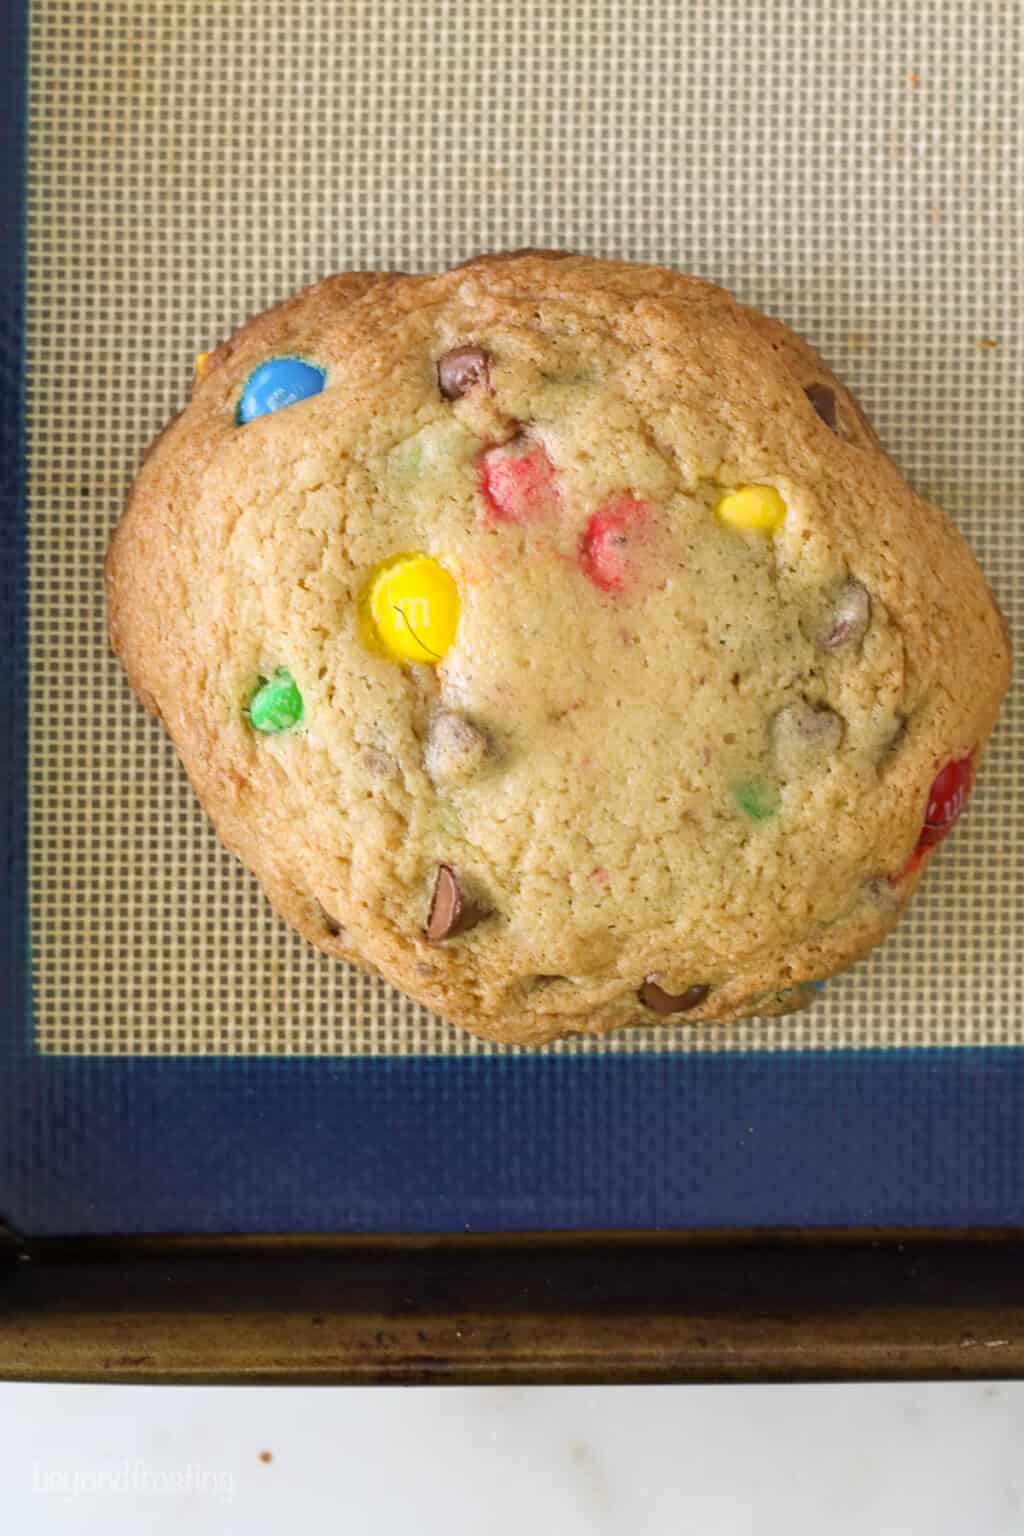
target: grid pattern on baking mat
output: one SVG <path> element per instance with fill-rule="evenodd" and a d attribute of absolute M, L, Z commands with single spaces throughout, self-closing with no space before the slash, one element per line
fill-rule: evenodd
<path fill-rule="evenodd" d="M 37 1049 L 61 1053 L 459 1054 L 491 1052 L 393 991 L 311 951 L 270 913 L 253 881 L 217 844 L 162 733 L 136 706 L 106 648 L 100 570 L 105 545 L 142 447 L 184 399 L 194 353 L 266 303 L 327 271 L 348 267 L 438 268 L 478 250 L 538 244 L 673 263 L 715 278 L 804 331 L 859 393 L 887 445 L 922 491 L 945 504 L 967 534 L 1019 638 L 1024 620 L 1024 443 L 1021 438 L 1024 115 L 1017 65 L 1024 47 L 1024 10 L 983 0 L 716 0 L 684 7 L 667 0 L 290 0 L 35 0 L 31 8 L 28 374 L 30 629 L 31 916 Z M 1022 707 L 1012 694 L 968 818 L 936 863 L 912 912 L 882 951 L 831 986 L 814 1011 L 768 1024 L 640 1032 L 549 1047 L 554 1053 L 1019 1043 L 1024 1020 L 1019 934 L 1024 930 Z"/>

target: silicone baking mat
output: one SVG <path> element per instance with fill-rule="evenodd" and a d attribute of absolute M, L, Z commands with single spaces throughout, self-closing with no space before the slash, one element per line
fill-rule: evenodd
<path fill-rule="evenodd" d="M 119 1117 L 117 1156 L 146 1160 L 145 1113 L 208 1093 L 228 1095 L 241 1159 L 245 1121 L 295 1127 L 330 1083 L 346 1085 L 350 1158 L 382 1090 L 407 1082 L 419 1108 L 394 1101 L 396 1147 L 420 1113 L 468 1116 L 459 1137 L 482 1160 L 476 1097 L 512 1116 L 546 1102 L 585 1165 L 596 1116 L 684 1135 L 667 1108 L 648 1116 L 643 1092 L 682 1092 L 705 1160 L 718 1091 L 729 1097 L 728 1138 L 751 1136 L 768 1100 L 784 1141 L 796 1114 L 806 1135 L 840 1092 L 865 1097 L 884 1124 L 887 1088 L 912 1095 L 910 1136 L 928 1122 L 927 1096 L 948 1072 L 960 1121 L 963 1081 L 1009 1092 L 1024 1039 L 1022 708 L 1012 692 L 968 816 L 935 861 L 912 912 L 880 952 L 829 987 L 810 1013 L 728 1027 L 653 1029 L 526 1052 L 489 1046 L 458 1032 L 392 990 L 316 953 L 276 920 L 251 877 L 216 843 L 163 733 L 136 705 L 106 647 L 101 557 L 143 447 L 186 398 L 194 354 L 300 283 L 349 266 L 435 270 L 477 252 L 532 244 L 670 263 L 712 278 L 802 330 L 855 389 L 889 449 L 921 491 L 942 503 L 965 531 L 1019 639 L 1024 618 L 1024 450 L 1021 439 L 1024 110 L 1019 84 L 1024 12 L 1012 4 L 884 0 L 566 0 L 35 0 L 14 7 L 8 115 L 29 104 L 5 187 L 24 252 L 9 395 L 24 389 L 18 484 L 20 579 L 8 597 L 13 712 L 26 726 L 11 742 L 13 899 L 22 904 L 8 926 L 18 1039 L 40 1093 L 71 1119 Z M 706 1183 L 655 1194 L 634 1169 L 615 1174 L 645 1191 L 631 1202 L 595 1175 L 587 1173 L 593 1208 L 569 1175 L 561 1215 L 536 1192 L 493 1220 L 537 1225 L 584 1220 L 739 1219 L 739 1206 Z M 413 1219 L 392 1185 L 353 1203 L 282 1192 L 284 1224 L 383 1223 L 385 1206 L 429 1227 L 466 1213 L 448 1174 Z M 265 1225 L 266 1205 L 195 1210 L 168 1195 L 173 1221 Z M 747 1217 L 779 1211 L 751 1191 L 771 1187 L 770 1158 L 740 1202 Z M 146 1217 L 113 1200 L 122 1224 L 159 1221 L 152 1179 Z M 837 1183 L 821 1220 L 861 1208 Z M 58 1225 L 74 1207 L 46 1195 L 39 1220 Z M 903 1192 L 896 1204 L 908 1219 L 940 1209 Z M 253 1059 L 299 1069 L 260 1076 Z M 817 1209 L 798 1182 L 793 1211 Z"/>

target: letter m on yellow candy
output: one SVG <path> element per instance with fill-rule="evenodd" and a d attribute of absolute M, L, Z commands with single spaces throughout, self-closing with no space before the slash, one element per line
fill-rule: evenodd
<path fill-rule="evenodd" d="M 366 601 L 369 641 L 393 660 L 433 664 L 441 660 L 454 642 L 460 613 L 458 590 L 450 574 L 439 562 L 425 555 L 413 553 L 395 557 L 379 566 L 370 581 Z"/>

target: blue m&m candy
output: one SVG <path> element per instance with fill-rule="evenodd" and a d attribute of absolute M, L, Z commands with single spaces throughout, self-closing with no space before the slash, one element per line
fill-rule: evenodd
<path fill-rule="evenodd" d="M 237 423 L 242 425 L 263 415 L 277 411 L 320 392 L 325 387 L 326 371 L 317 365 L 292 356 L 282 356 L 267 360 L 254 370 L 247 380 L 237 407 Z"/>

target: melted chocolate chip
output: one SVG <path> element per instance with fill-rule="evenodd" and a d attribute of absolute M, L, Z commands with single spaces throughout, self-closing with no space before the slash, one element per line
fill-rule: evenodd
<path fill-rule="evenodd" d="M 438 868 L 426 929 L 426 938 L 432 942 L 440 942 L 472 928 L 486 914 L 479 906 L 467 899 L 451 867 L 442 863 Z"/>
<path fill-rule="evenodd" d="M 831 613 L 819 638 L 819 648 L 829 651 L 857 642 L 862 638 L 868 626 L 871 610 L 871 600 L 867 589 L 858 581 L 851 579 L 839 590 Z"/>
<path fill-rule="evenodd" d="M 830 430 L 839 435 L 839 422 L 838 407 L 834 391 L 826 385 L 815 383 L 806 387 L 805 393 L 811 405 L 819 417 Z"/>
<path fill-rule="evenodd" d="M 781 710 L 777 721 L 782 728 L 792 730 L 797 734 L 811 740 L 821 737 L 834 735 L 839 722 L 834 713 L 826 708 L 817 708 L 802 700 Z"/>
<path fill-rule="evenodd" d="M 772 739 L 776 752 L 783 762 L 804 760 L 810 755 L 821 755 L 837 750 L 842 738 L 842 722 L 834 712 L 824 707 L 815 707 L 803 699 L 782 707 L 772 721 Z"/>
<path fill-rule="evenodd" d="M 465 346 L 448 351 L 438 360 L 437 367 L 438 386 L 443 399 L 452 400 L 461 398 L 479 383 L 486 380 L 488 375 L 488 354 L 478 347 Z"/>
<path fill-rule="evenodd" d="M 424 761 L 427 773 L 435 783 L 465 780 L 476 774 L 493 754 L 493 745 L 487 733 L 456 711 L 440 711 L 431 719 L 424 754 Z"/>
<path fill-rule="evenodd" d="M 673 995 L 662 989 L 653 974 L 647 976 L 639 990 L 638 997 L 642 1004 L 660 1016 L 664 1017 L 693 1010 L 704 1002 L 710 991 L 710 986 L 702 984 L 695 984 L 687 987 L 682 993 Z"/>

